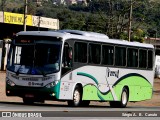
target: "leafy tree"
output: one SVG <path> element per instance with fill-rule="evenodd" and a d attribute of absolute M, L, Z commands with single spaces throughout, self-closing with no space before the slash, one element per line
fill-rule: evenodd
<path fill-rule="evenodd" d="M 115 38 L 128 39 L 128 35 L 127 33 L 128 29 L 129 15 L 130 5 L 130 1 L 128 0 L 87 0 L 88 6 L 80 5 L 69 5 L 71 6 L 58 5 L 52 4 L 52 0 L 48 0 L 48 2 L 44 1 L 42 1 L 42 5 L 37 6 L 32 0 L 28 0 L 28 14 L 53 18 L 58 19 L 59 19 L 60 23 L 60 29 L 75 29 L 100 32 L 106 34 L 111 38 Z M 160 36 L 160 1 L 158 0 L 131 0 L 133 1 L 132 6 L 133 4 L 132 25 L 132 29 L 131 40 L 142 41 L 140 42 L 144 41 L 134 36 L 144 37 L 145 36 L 139 34 L 140 30 L 142 30 L 144 34 L 151 37 L 151 34 L 149 33 L 150 29 L 152 30 L 156 30 L 156 33 L 159 38 Z M 24 1 L 20 0 L 0 0 L 0 8 L 2 11 L 2 8 L 6 11 L 10 12 L 23 13 L 24 9 Z"/>
<path fill-rule="evenodd" d="M 144 40 L 145 34 L 143 30 L 138 28 L 139 29 L 135 29 L 133 32 L 133 33 L 131 37 L 131 41 L 144 42 Z"/>
<path fill-rule="evenodd" d="M 0 3 L 0 10 L 4 11 L 5 9 L 6 4 L 6 0 L 1 0 Z"/>

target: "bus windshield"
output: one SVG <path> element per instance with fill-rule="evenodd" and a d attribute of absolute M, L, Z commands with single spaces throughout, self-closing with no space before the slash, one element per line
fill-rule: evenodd
<path fill-rule="evenodd" d="M 52 42 L 54 41 L 40 40 L 35 40 L 34 43 L 28 44 L 18 44 L 16 43 L 11 45 L 7 66 L 7 69 L 13 72 L 16 72 L 16 74 L 25 74 L 40 75 L 44 75 L 54 73 L 59 71 L 60 67 L 60 62 L 61 44 L 62 44 L 60 41 L 56 42 L 58 41 Z"/>

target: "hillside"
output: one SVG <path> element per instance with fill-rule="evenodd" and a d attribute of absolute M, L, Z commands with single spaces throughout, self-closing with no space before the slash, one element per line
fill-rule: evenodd
<path fill-rule="evenodd" d="M 60 20 L 60 29 L 76 29 L 94 31 L 99 32 L 106 33 L 111 37 L 118 38 L 127 39 L 127 35 L 126 32 L 128 28 L 129 14 L 130 3 L 128 2 L 124 2 L 124 0 L 111 0 L 112 2 L 109 3 L 110 0 L 98 0 L 94 0 L 87 5 L 89 6 L 86 6 L 82 4 L 66 6 L 62 5 L 55 5 L 52 0 L 48 0 L 48 2 L 42 2 L 42 6 L 37 5 L 34 1 L 33 3 L 32 0 L 28 0 L 28 14 L 56 18 Z M 157 37 L 155 36 L 160 37 L 160 8 L 160 0 L 134 0 L 137 1 L 133 3 L 132 26 L 132 37 L 135 41 L 135 38 L 139 41 L 143 42 L 143 38 L 142 40 L 139 39 L 146 37 L 144 36 Z M 1 11 L 3 7 L 5 11 L 13 12 L 18 13 L 23 13 L 24 9 L 24 0 L 0 0 L 0 9 Z"/>

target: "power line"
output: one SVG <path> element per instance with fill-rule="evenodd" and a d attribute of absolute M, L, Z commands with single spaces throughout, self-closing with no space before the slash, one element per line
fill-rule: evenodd
<path fill-rule="evenodd" d="M 26 31 L 26 25 L 27 13 L 27 6 L 28 2 L 29 1 L 25 0 L 24 7 L 24 31 Z"/>

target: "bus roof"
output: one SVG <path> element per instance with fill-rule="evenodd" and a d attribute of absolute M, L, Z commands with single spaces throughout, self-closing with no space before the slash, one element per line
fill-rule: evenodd
<path fill-rule="evenodd" d="M 112 44 L 117 44 L 130 46 L 152 48 L 153 48 L 155 47 L 151 44 L 142 43 L 136 42 L 130 42 L 125 40 L 115 39 L 109 39 L 109 37 L 107 35 L 99 33 L 93 32 L 82 31 L 76 30 L 59 30 L 57 31 L 24 31 L 17 33 L 17 36 L 25 35 L 38 36 L 58 37 L 62 38 L 63 42 L 64 41 L 71 38 L 75 39 L 79 39 L 83 41 L 89 41 L 102 42 Z"/>

